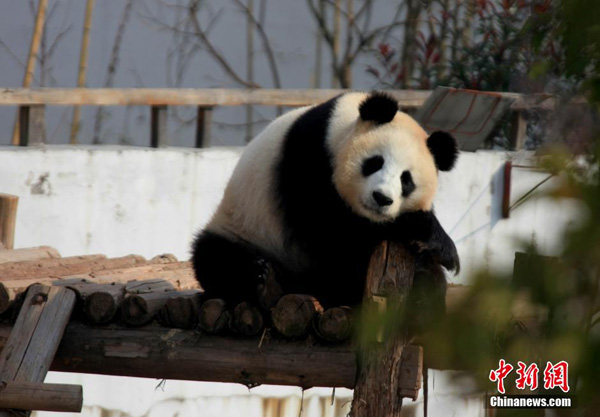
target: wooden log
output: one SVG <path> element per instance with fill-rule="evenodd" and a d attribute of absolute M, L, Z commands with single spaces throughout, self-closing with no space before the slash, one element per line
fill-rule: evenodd
<path fill-rule="evenodd" d="M 16 220 L 18 201 L 18 197 L 13 195 L 5 194 L 0 194 L 0 245 L 4 250 L 8 249 L 9 250 L 14 248 L 14 239 Z"/>
<path fill-rule="evenodd" d="M 254 336 L 261 332 L 265 326 L 265 321 L 262 313 L 258 308 L 246 302 L 242 302 L 235 307 L 233 311 L 230 323 L 230 328 L 236 332 L 246 336 Z"/>
<path fill-rule="evenodd" d="M 360 366 L 357 377 L 352 404 L 351 415 L 355 417 L 379 417 L 400 416 L 402 404 L 402 395 L 406 394 L 406 387 L 401 387 L 402 354 L 409 341 L 404 332 L 399 329 L 382 328 L 381 334 L 387 335 L 383 340 L 362 337 L 358 350 Z M 382 242 L 372 255 L 366 281 L 363 308 L 368 314 L 386 305 L 390 308 L 399 307 L 406 297 L 412 285 L 415 267 L 413 257 L 404 246 L 391 242 Z M 379 301 L 383 298 L 387 301 L 383 304 Z"/>
<path fill-rule="evenodd" d="M 323 309 L 317 300 L 313 297 L 308 295 L 293 294 L 289 294 L 282 297 L 277 304 L 271 311 L 273 324 L 279 333 L 287 337 L 300 337 L 306 335 L 313 319 L 317 313 L 321 313 Z"/>
<path fill-rule="evenodd" d="M 316 334 L 321 338 L 330 342 L 339 342 L 347 340 L 351 336 L 353 327 L 353 313 L 351 308 L 347 307 L 334 307 L 326 310 L 321 314 L 317 314 L 314 321 L 314 326 Z"/>
<path fill-rule="evenodd" d="M 353 388 L 356 375 L 356 356 L 350 344 L 322 345 L 311 340 L 293 341 L 276 338 L 265 338 L 259 349 L 259 338 L 226 337 L 217 335 L 204 335 L 193 330 L 170 329 L 158 326 L 150 326 L 129 328 L 115 325 L 92 327 L 71 321 L 67 328 L 51 369 L 55 371 L 91 373 L 151 378 L 241 383 L 251 386 L 262 384 L 293 385 L 305 388 L 320 386 Z M 10 327 L 5 323 L 0 325 L 0 349 L 4 344 Z"/>
<path fill-rule="evenodd" d="M 11 250 L 6 250 L 0 251 L 0 265 L 9 262 L 17 262 L 43 259 L 60 258 L 60 253 L 55 249 L 48 246 L 42 246 L 38 247 L 26 248 Z"/>
<path fill-rule="evenodd" d="M 164 326 L 183 329 L 190 329 L 195 327 L 198 323 L 198 316 L 199 312 L 201 291 L 197 290 L 191 290 L 184 293 L 179 293 L 175 296 L 168 299 L 163 307 L 159 310 L 158 317 L 159 322 Z"/>
<path fill-rule="evenodd" d="M 199 328 L 210 334 L 216 334 L 221 332 L 228 327 L 230 322 L 232 313 L 227 307 L 226 302 L 221 299 L 208 299 L 201 304 L 198 317 L 198 324 Z"/>
<path fill-rule="evenodd" d="M 125 298 L 122 304 L 122 318 L 124 323 L 133 326 L 140 326 L 149 323 L 170 298 L 177 297 L 189 297 L 197 294 L 198 290 L 183 291 L 181 292 L 169 290 L 160 290 L 161 284 L 157 283 L 157 291 L 152 291 L 151 286 L 147 286 L 149 291 L 130 295 Z"/>
<path fill-rule="evenodd" d="M 125 294 L 125 285 L 120 283 L 104 284 L 83 283 L 79 284 L 69 285 L 68 287 L 75 291 L 83 307 L 82 309 L 85 316 L 91 323 L 100 325 L 108 323 L 112 321 L 119 310 Z"/>
<path fill-rule="evenodd" d="M 81 412 L 83 401 L 82 387 L 77 385 L 32 383 L 28 382 L 0 381 L 0 409 L 13 409 L 64 412 Z"/>
<path fill-rule="evenodd" d="M 0 265 L 0 276 L 5 280 L 32 279 L 37 278 L 51 278 L 68 277 L 76 275 L 82 275 L 136 266 L 148 263 L 144 258 L 138 255 L 129 255 L 124 257 L 107 259 L 104 255 L 89 255 L 37 261 L 10 263 Z"/>
<path fill-rule="evenodd" d="M 14 327 L 0 355 L 0 380 L 5 381 L 43 382 L 62 337 L 75 303 L 75 293 L 66 288 L 41 286 L 37 285 L 30 288 L 28 292 Z"/>
<path fill-rule="evenodd" d="M 113 270 L 94 272 L 87 274 L 75 274 L 59 278 L 49 277 L 0 281 L 0 313 L 6 311 L 20 293 L 24 292 L 29 286 L 36 284 L 60 286 L 71 285 L 86 282 L 99 284 L 122 283 L 129 283 L 129 292 L 140 291 L 152 280 L 161 283 L 164 289 L 179 290 L 198 289 L 199 285 L 188 262 L 179 262 L 168 264 L 156 264 Z M 131 283 L 134 279 L 139 281 Z"/>

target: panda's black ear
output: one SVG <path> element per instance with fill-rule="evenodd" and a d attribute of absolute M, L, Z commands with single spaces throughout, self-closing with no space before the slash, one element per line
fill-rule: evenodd
<path fill-rule="evenodd" d="M 389 95 L 381 92 L 372 93 L 360 104 L 359 109 L 360 116 L 363 121 L 368 121 L 373 122 L 379 125 L 391 122 L 399 109 L 397 101 Z"/>
<path fill-rule="evenodd" d="M 437 168 L 441 171 L 450 171 L 454 166 L 458 158 L 459 151 L 457 142 L 453 136 L 446 132 L 436 131 L 431 134 L 427 140 L 427 145 L 434 158 Z"/>

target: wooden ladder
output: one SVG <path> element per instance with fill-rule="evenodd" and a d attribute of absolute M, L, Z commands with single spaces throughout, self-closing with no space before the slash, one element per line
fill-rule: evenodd
<path fill-rule="evenodd" d="M 72 290 L 62 287 L 51 287 L 40 285 L 34 285 L 29 288 L 15 324 L 5 345 L 0 354 L 0 417 L 19 415 L 28 415 L 31 410 L 70 412 L 80 412 L 82 408 L 82 387 L 78 385 L 50 384 L 43 383 L 57 350 L 74 307 L 76 296 Z"/>

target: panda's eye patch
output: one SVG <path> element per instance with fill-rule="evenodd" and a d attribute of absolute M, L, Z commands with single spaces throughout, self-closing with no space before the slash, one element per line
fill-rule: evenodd
<path fill-rule="evenodd" d="M 384 159 L 381 155 L 376 155 L 365 160 L 362 165 L 362 176 L 367 177 L 378 171 L 383 167 L 384 163 Z"/>
<path fill-rule="evenodd" d="M 404 171 L 401 175 L 402 192 L 402 196 L 405 197 L 409 196 L 414 190 L 415 190 L 416 186 L 413 181 L 412 174 L 408 171 Z"/>

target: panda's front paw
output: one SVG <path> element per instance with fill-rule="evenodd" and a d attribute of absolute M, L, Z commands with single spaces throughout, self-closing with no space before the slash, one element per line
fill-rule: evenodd
<path fill-rule="evenodd" d="M 457 250 L 455 246 L 453 241 L 449 238 L 439 247 L 438 257 L 439 256 L 440 263 L 446 270 L 454 272 L 454 275 L 458 275 L 460 271 L 460 261 Z"/>

